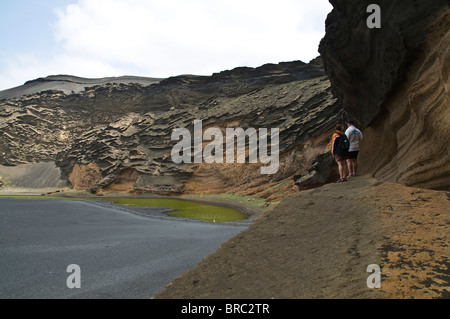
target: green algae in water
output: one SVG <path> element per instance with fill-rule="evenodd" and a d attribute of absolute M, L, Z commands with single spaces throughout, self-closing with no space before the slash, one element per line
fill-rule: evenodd
<path fill-rule="evenodd" d="M 111 201 L 117 204 L 124 205 L 144 207 L 162 207 L 171 209 L 174 211 L 166 213 L 168 216 L 202 220 L 210 222 L 227 222 L 246 219 L 248 216 L 240 211 L 232 208 L 207 204 L 198 202 L 175 199 L 157 199 L 135 198 L 100 198 L 96 200 L 102 200 Z"/>

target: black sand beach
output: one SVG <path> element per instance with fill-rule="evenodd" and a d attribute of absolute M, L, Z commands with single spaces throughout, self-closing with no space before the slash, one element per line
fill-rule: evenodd
<path fill-rule="evenodd" d="M 0 284 L 0 298 L 36 298 L 40 299 L 67 298 L 111 298 L 132 299 L 150 298 L 177 276 L 191 268 L 209 254 L 215 251 L 220 244 L 247 227 L 175 219 L 156 213 L 162 209 L 152 209 L 153 213 L 146 216 L 134 213 L 127 209 L 121 209 L 119 205 L 110 206 L 94 202 L 65 199 L 26 199 L 0 198 L 0 251 L 1 255 L 0 270 L 2 277 Z M 79 264 L 81 271 L 81 289 L 69 289 L 66 284 L 66 279 L 72 274 L 65 271 L 70 264 Z"/>

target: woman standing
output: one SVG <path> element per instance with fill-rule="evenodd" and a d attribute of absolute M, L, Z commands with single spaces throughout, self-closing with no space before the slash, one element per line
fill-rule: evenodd
<path fill-rule="evenodd" d="M 347 138 L 343 131 L 343 128 L 341 124 L 337 124 L 335 128 L 336 130 L 332 138 L 331 145 L 331 152 L 335 160 L 339 167 L 340 180 L 339 178 L 338 183 L 347 181 L 346 175 L 348 174 L 347 169 L 346 160 L 347 158 L 349 143 Z"/>

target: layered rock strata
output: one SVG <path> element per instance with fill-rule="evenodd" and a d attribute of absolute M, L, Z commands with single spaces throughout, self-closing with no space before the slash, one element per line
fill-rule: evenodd
<path fill-rule="evenodd" d="M 323 137 L 343 115 L 341 107 L 331 92 L 330 83 L 324 72 L 322 62 L 319 57 L 308 64 L 299 61 L 265 65 L 258 68 L 239 68 L 207 76 L 181 76 L 165 79 L 147 86 L 134 83 L 110 83 L 89 87 L 77 93 L 67 94 L 62 91 L 51 90 L 11 99 L 0 101 L 0 164 L 9 166 L 35 162 L 55 162 L 62 172 L 62 177 L 77 189 L 96 191 L 101 189 L 106 190 L 161 193 L 166 194 L 188 192 L 222 192 L 226 189 L 255 187 L 289 178 L 299 171 L 306 168 L 316 155 L 323 151 L 327 141 Z M 261 164 L 175 164 L 171 157 L 171 150 L 177 142 L 171 139 L 172 131 L 177 128 L 186 128 L 193 132 L 193 120 L 203 120 L 203 131 L 211 127 L 220 128 L 224 133 L 226 128 L 280 128 L 280 169 L 274 175 L 260 175 Z"/>

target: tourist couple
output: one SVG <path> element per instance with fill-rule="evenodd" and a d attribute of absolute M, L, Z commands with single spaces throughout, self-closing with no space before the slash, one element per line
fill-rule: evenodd
<path fill-rule="evenodd" d="M 331 152 L 339 167 L 340 179 L 336 182 L 343 182 L 347 181 L 347 178 L 356 176 L 358 166 L 357 161 L 358 154 L 360 149 L 359 144 L 363 137 L 361 131 L 355 127 L 353 121 L 347 121 L 347 129 L 344 134 L 342 124 L 336 125 L 336 133 L 333 135 L 331 143 Z"/>

